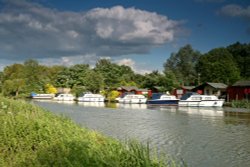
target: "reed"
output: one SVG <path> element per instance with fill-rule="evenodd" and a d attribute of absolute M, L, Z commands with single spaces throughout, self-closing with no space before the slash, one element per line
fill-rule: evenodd
<path fill-rule="evenodd" d="M 156 154 L 151 153 L 148 145 L 144 145 L 135 141 L 129 141 L 122 143 L 112 138 L 106 137 L 100 133 L 83 128 L 75 124 L 69 119 L 53 115 L 52 113 L 36 106 L 19 100 L 13 100 L 0 97 L 0 122 L 1 126 L 0 131 L 0 166 L 7 167 L 38 166 L 69 166 L 76 167 L 80 166 L 103 167 L 151 167 L 174 166 L 178 166 L 174 161 L 161 158 Z"/>

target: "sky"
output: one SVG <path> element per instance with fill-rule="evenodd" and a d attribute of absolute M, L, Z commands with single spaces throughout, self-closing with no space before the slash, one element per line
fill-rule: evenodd
<path fill-rule="evenodd" d="M 40 64 L 49 65 L 61 65 L 70 66 L 76 64 L 89 64 L 93 67 L 99 59 L 105 58 L 120 65 L 129 65 L 136 73 L 149 73 L 154 70 L 162 71 L 164 62 L 169 58 L 172 53 L 176 53 L 182 47 L 189 44 L 196 50 L 205 53 L 214 48 L 227 46 L 237 42 L 246 43 L 250 42 L 250 0 L 71 0 L 0 0 L 0 72 L 7 66 L 16 63 L 22 63 L 26 60 L 31 59 L 37 60 Z"/>

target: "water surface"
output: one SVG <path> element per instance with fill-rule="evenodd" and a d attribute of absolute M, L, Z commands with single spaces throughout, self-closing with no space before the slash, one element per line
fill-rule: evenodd
<path fill-rule="evenodd" d="M 150 141 L 151 144 L 159 148 L 166 153 L 174 157 L 178 160 L 184 160 L 189 166 L 198 167 L 237 167 L 250 166 L 250 113 L 244 112 L 229 112 L 231 108 L 196 108 L 178 107 L 148 106 L 144 104 L 112 104 L 107 106 L 103 103 L 74 103 L 43 102 L 35 101 L 34 103 L 47 109 L 57 114 L 62 114 L 71 118 L 80 125 L 99 131 L 107 135 L 123 140 L 130 138 L 134 138 L 143 142 Z"/>

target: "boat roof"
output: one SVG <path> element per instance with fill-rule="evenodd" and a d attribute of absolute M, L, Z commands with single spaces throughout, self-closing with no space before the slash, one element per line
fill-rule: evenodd
<path fill-rule="evenodd" d="M 189 98 L 190 96 L 195 95 L 201 95 L 195 92 L 188 92 L 184 94 L 180 99 L 181 100 L 185 100 Z"/>

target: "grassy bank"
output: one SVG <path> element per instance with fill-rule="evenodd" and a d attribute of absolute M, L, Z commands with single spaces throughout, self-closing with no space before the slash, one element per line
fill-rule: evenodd
<path fill-rule="evenodd" d="M 231 102 L 231 106 L 235 108 L 243 108 L 250 109 L 250 102 L 247 100 L 235 100 Z"/>
<path fill-rule="evenodd" d="M 116 140 L 104 136 L 96 132 L 85 129 L 78 126 L 68 119 L 59 117 L 36 106 L 20 101 L 11 100 L 0 97 L 0 122 L 1 126 L 0 131 L 0 166 L 19 166 L 17 167 L 24 166 L 70 166 L 74 167 L 81 166 L 87 166 L 96 167 L 94 166 L 106 167 L 110 166 L 115 167 L 129 166 L 133 167 L 142 166 L 176 166 L 173 161 L 165 162 L 149 153 L 149 148 L 142 145 L 137 142 L 133 142 L 121 143 Z"/>

